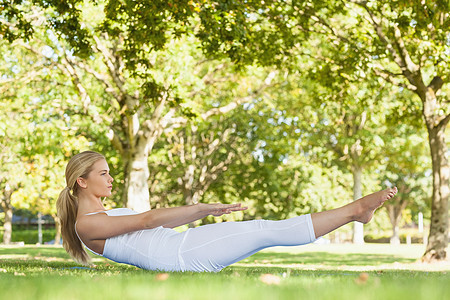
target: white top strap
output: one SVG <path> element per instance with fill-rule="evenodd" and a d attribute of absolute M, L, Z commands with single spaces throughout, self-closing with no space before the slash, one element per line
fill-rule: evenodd
<path fill-rule="evenodd" d="M 106 211 L 102 211 L 100 212 L 96 212 L 85 214 L 86 215 L 91 215 L 101 213 L 106 213 Z"/>

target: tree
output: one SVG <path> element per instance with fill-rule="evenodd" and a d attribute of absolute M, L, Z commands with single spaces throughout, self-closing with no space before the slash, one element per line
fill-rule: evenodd
<path fill-rule="evenodd" d="M 449 47 L 447 29 L 450 25 L 449 8 L 449 1 L 434 1 L 414 2 L 407 0 L 393 1 L 318 1 L 312 0 L 295 2 L 264 2 L 263 7 L 255 5 L 255 14 L 248 13 L 249 18 L 235 24 L 218 19 L 211 27 L 211 31 L 231 27 L 231 31 L 243 28 L 243 37 L 250 37 L 266 34 L 269 38 L 261 38 L 261 43 L 256 39 L 242 39 L 246 42 L 252 41 L 250 48 L 255 56 L 251 55 L 244 51 L 234 51 L 235 55 L 247 61 L 257 61 L 264 64 L 275 63 L 285 60 L 294 61 L 299 57 L 293 54 L 309 37 L 318 35 L 327 37 L 327 45 L 334 47 L 337 53 L 342 53 L 339 66 L 343 67 L 355 65 L 401 88 L 410 90 L 420 99 L 422 116 L 425 121 L 432 160 L 433 183 L 431 226 L 427 248 L 424 255 L 424 260 L 445 260 L 448 241 L 448 208 L 450 167 L 448 163 L 445 130 L 450 119 L 448 94 L 449 66 Z M 209 45 L 219 45 L 213 49 L 219 49 L 223 44 L 218 37 L 209 31 L 210 36 Z M 228 13 L 232 7 L 224 5 L 213 5 L 213 9 Z M 273 55 L 257 60 L 255 55 L 266 52 Z M 271 46 L 265 48 L 267 40 L 271 40 Z M 267 26 L 260 25 L 265 17 Z M 272 34 L 275 27 L 278 34 Z"/>
<path fill-rule="evenodd" d="M 392 244 L 400 244 L 399 229 L 399 225 L 402 217 L 402 213 L 407 207 L 412 208 L 417 207 L 423 210 L 429 196 L 428 190 L 431 186 L 431 178 L 426 176 L 426 172 L 430 171 L 430 158 L 427 152 L 425 135 L 419 128 L 401 123 L 398 123 L 389 127 L 389 133 L 385 136 L 389 138 L 383 151 L 387 164 L 379 169 L 380 179 L 383 183 L 389 187 L 394 185 L 398 187 L 398 193 L 395 198 L 385 203 L 384 206 L 388 212 L 389 219 L 392 226 L 392 235 L 390 240 Z"/>
<path fill-rule="evenodd" d="M 445 140 L 445 131 L 450 118 L 448 93 L 440 93 L 444 85 L 449 79 L 449 60 L 448 51 L 449 47 L 446 28 L 450 26 L 449 4 L 444 1 L 431 1 L 424 4 L 407 1 L 401 1 L 397 3 L 372 1 L 374 2 L 354 2 L 363 9 L 365 20 L 360 19 L 361 23 L 369 24 L 372 28 L 372 34 L 364 36 L 373 44 L 373 51 L 370 55 L 378 55 L 378 59 L 374 61 L 373 72 L 390 82 L 410 90 L 418 96 L 422 104 L 422 115 L 425 121 L 432 160 L 433 184 L 431 224 L 428 244 L 423 259 L 427 261 L 445 259 L 448 242 L 448 206 L 450 169 L 447 156 L 447 146 Z"/>
<path fill-rule="evenodd" d="M 307 60 L 299 60 L 294 70 L 289 73 L 286 77 L 277 107 L 288 107 L 286 115 L 291 117 L 295 116 L 304 121 L 297 124 L 299 147 L 312 162 L 322 164 L 325 169 L 336 165 L 344 172 L 352 174 L 353 182 L 347 184 L 353 186 L 353 199 L 357 200 L 363 196 L 363 174 L 369 177 L 377 165 L 383 162 L 383 154 L 382 150 L 386 133 L 385 118 L 383 114 L 383 103 L 390 97 L 388 88 L 376 80 L 370 79 L 358 66 L 346 66 L 339 63 L 342 54 L 337 54 L 327 46 L 322 46 L 318 54 L 311 45 L 320 43 L 321 37 L 307 42 L 302 52 L 310 52 Z M 355 222 L 353 241 L 357 243 L 364 243 L 363 224 Z"/>
<path fill-rule="evenodd" d="M 55 100 L 47 102 L 44 98 L 42 102 L 37 103 L 36 107 L 30 104 L 33 115 L 31 130 L 23 135 L 22 139 L 28 147 L 21 153 L 21 155 L 26 167 L 26 173 L 21 176 L 22 187 L 14 194 L 13 201 L 18 207 L 25 208 L 34 213 L 39 213 L 52 216 L 55 222 L 55 244 L 59 244 L 61 239 L 60 224 L 56 209 L 56 202 L 60 192 L 65 187 L 64 173 L 69 157 L 81 149 L 89 149 L 89 141 L 82 135 L 76 135 L 76 129 L 68 127 L 64 119 L 59 118 L 59 114 L 52 115 L 50 107 L 55 104 Z"/>
<path fill-rule="evenodd" d="M 288 89 L 276 76 L 273 81 L 275 85 L 266 91 L 263 96 L 245 105 L 245 116 L 241 122 L 249 126 L 238 126 L 240 136 L 246 139 L 245 146 L 238 149 L 240 156 L 236 163 L 229 166 L 226 175 L 212 184 L 210 190 L 213 195 L 206 195 L 206 198 L 226 199 L 230 201 L 245 201 L 251 208 L 243 218 L 262 217 L 269 219 L 276 219 L 293 217 L 301 214 L 310 213 L 333 208 L 344 203 L 349 196 L 345 189 L 348 185 L 347 178 L 336 167 L 331 167 L 325 171 L 309 157 L 303 143 L 298 143 L 301 124 L 310 121 L 301 114 L 291 116 L 296 107 L 284 93 Z M 246 151 L 249 144 L 251 152 Z"/>
<path fill-rule="evenodd" d="M 172 131 L 166 131 L 150 157 L 151 180 L 150 187 L 151 195 L 158 205 L 171 203 L 179 205 L 196 203 L 200 201 L 205 201 L 204 195 L 210 186 L 224 176 L 228 176 L 228 168 L 238 160 L 252 151 L 253 142 L 246 137 L 246 133 L 250 130 L 248 112 L 243 109 L 244 105 L 239 105 L 235 108 L 220 115 L 211 115 L 206 118 L 208 112 L 190 120 L 184 126 Z M 185 90 L 197 107 L 226 107 L 220 103 L 247 103 L 262 96 L 267 87 L 273 85 L 272 80 L 274 73 L 269 70 L 254 68 L 239 72 L 234 72 L 234 67 L 227 62 L 208 61 L 201 63 L 197 63 L 193 69 L 194 73 L 202 75 L 197 80 L 191 80 Z M 229 201 L 225 199 L 220 201 Z"/>
<path fill-rule="evenodd" d="M 123 2 L 111 1 L 105 3 L 105 18 L 97 30 L 112 36 L 127 36 L 122 48 L 123 58 L 128 69 L 137 75 L 140 67 L 147 69 L 152 64 L 144 58 L 150 50 L 163 49 L 170 37 L 182 35 L 186 32 L 193 32 L 199 39 L 203 49 L 210 56 L 228 57 L 240 66 L 252 63 L 286 65 L 297 60 L 298 55 L 293 55 L 310 36 L 323 35 L 328 37 L 327 43 L 343 54 L 339 63 L 355 65 L 416 94 L 422 106 L 421 111 L 428 131 L 433 170 L 432 217 L 429 242 L 424 259 L 445 259 L 448 240 L 448 220 L 449 170 L 445 137 L 445 130 L 450 118 L 448 110 L 448 60 L 448 42 L 446 30 L 449 26 L 449 6 L 445 1 L 427 1 L 420 3 L 403 0 L 395 2 L 383 1 L 321 1 L 312 0 L 299 2 L 267 1 L 248 1 L 244 3 L 225 1 L 208 2 L 198 1 L 187 2 L 180 1 L 161 2 L 157 1 Z M 54 9 L 50 24 L 55 31 L 68 41 L 71 49 L 81 57 L 88 57 L 91 52 L 90 47 L 92 36 L 82 20 L 82 14 L 79 8 L 80 1 L 44 1 L 38 2 L 41 7 Z M 17 1 L 2 13 L 11 28 L 23 32 L 21 12 Z M 157 84 L 150 84 L 152 91 L 168 91 Z M 152 10 L 154 14 L 138 13 L 142 10 Z M 17 26 L 10 21 L 15 18 L 19 21 Z"/>
<path fill-rule="evenodd" d="M 41 36 L 42 44 L 37 48 L 27 43 L 20 43 L 24 47 L 37 54 L 42 53 L 42 49 L 50 47 L 51 56 L 46 59 L 56 62 L 56 66 L 71 80 L 81 99 L 78 113 L 87 115 L 96 124 L 110 124 L 108 135 L 112 145 L 120 155 L 124 165 L 123 200 L 127 206 L 142 212 L 150 207 L 147 181 L 149 173 L 147 160 L 155 142 L 163 132 L 186 124 L 188 118 L 198 113 L 204 119 L 217 114 L 222 114 L 237 107 L 238 101 L 233 101 L 225 104 L 221 107 L 208 107 L 203 111 L 194 111 L 182 102 L 188 100 L 181 97 L 179 82 L 186 79 L 178 73 L 178 69 L 194 68 L 191 60 L 177 60 L 181 56 L 200 58 L 197 50 L 183 46 L 178 42 L 169 39 L 173 29 L 170 25 L 167 29 L 167 36 L 145 41 L 132 40 L 127 28 L 118 27 L 122 19 L 107 13 L 108 19 L 97 19 L 99 8 L 86 6 L 77 17 L 84 25 L 83 32 L 90 33 L 83 38 L 93 47 L 86 50 L 92 55 L 86 59 L 81 48 L 72 50 L 80 56 L 72 56 L 63 39 L 58 41 L 50 36 Z M 198 47 L 198 41 L 184 38 L 183 42 Z M 60 13 L 54 10 L 41 12 L 41 17 L 45 18 L 47 14 Z M 156 50 L 164 48 L 168 44 L 172 50 L 165 52 Z M 137 46 L 146 48 L 149 52 L 145 52 Z M 51 27 L 52 22 L 50 17 L 47 25 Z M 36 31 L 34 35 L 37 39 L 40 34 Z M 55 31 L 54 37 L 61 32 Z M 105 10 L 112 9 L 108 5 Z M 91 60 L 97 56 L 99 60 Z"/>
<path fill-rule="evenodd" d="M 13 99 L 8 99 L 8 95 L 3 94 L 0 104 L 0 145 L 2 149 L 0 156 L 0 188 L 2 192 L 0 196 L 0 204 L 5 216 L 4 223 L 3 243 L 8 245 L 11 241 L 13 210 L 13 195 L 23 186 L 22 181 L 22 177 L 25 172 L 25 164 L 21 158 L 20 154 L 23 150 L 23 146 L 18 142 L 22 132 L 21 128 L 27 125 L 20 116 L 19 109 L 21 103 L 15 103 Z"/>
<path fill-rule="evenodd" d="M 448 94 L 449 62 L 447 29 L 450 25 L 449 4 L 445 1 L 412 2 L 408 0 L 394 2 L 388 1 L 313 1 L 293 2 L 269 2 L 246 22 L 233 26 L 225 22 L 224 26 L 230 26 L 234 29 L 245 27 L 245 36 L 256 35 L 255 27 L 250 27 L 266 17 L 269 29 L 260 25 L 260 33 L 270 36 L 272 47 L 268 47 L 268 53 L 277 54 L 258 61 L 266 64 L 279 62 L 283 56 L 288 61 L 296 61 L 299 56 L 293 54 L 299 49 L 300 55 L 304 52 L 300 45 L 313 36 L 326 36 L 328 45 L 336 50 L 339 59 L 334 66 L 340 66 L 333 71 L 339 71 L 348 66 L 356 66 L 362 70 L 373 74 L 401 88 L 410 90 L 422 104 L 420 110 L 426 125 L 432 161 L 433 179 L 432 210 L 430 231 L 427 249 L 424 255 L 424 261 L 445 259 L 448 242 L 448 205 L 450 168 L 448 164 L 445 130 L 450 119 Z M 260 44 L 255 38 L 251 46 L 253 53 L 261 53 L 267 49 L 255 51 L 268 40 L 263 38 Z M 255 62 L 256 57 L 246 55 L 245 50 L 234 54 Z M 214 8 L 228 11 L 229 7 L 218 5 Z M 270 34 L 275 26 L 279 34 Z M 220 45 L 219 38 L 213 41 Z M 220 20 L 214 24 L 220 26 Z M 320 53 L 320 47 L 318 52 L 312 49 L 314 53 Z"/>
<path fill-rule="evenodd" d="M 16 91 L 18 87 L 23 87 L 30 83 L 27 77 L 20 83 L 14 80 L 21 67 L 17 65 L 18 58 L 11 54 L 9 46 L 2 43 L 0 45 L 2 53 L 4 53 L 4 63 L 0 66 L 2 75 L 0 89 L 0 146 L 2 150 L 0 154 L 0 173 L 1 207 L 5 215 L 4 228 L 3 243 L 7 244 L 11 243 L 12 227 L 13 207 L 12 196 L 23 186 L 22 181 L 23 174 L 26 172 L 25 163 L 22 159 L 21 154 L 26 146 L 20 140 L 23 133 L 28 127 L 28 123 L 25 116 L 20 112 L 25 103 L 22 99 L 27 97 L 23 90 Z"/>
<path fill-rule="evenodd" d="M 203 121 L 197 122 L 192 121 L 182 129 L 175 132 L 166 134 L 168 142 L 164 148 L 159 149 L 163 154 L 151 156 L 151 168 L 154 175 L 151 176 L 153 182 L 151 191 L 153 197 L 157 196 L 160 204 L 168 195 L 180 195 L 183 201 L 177 201 L 179 205 L 189 205 L 204 202 L 203 196 L 214 182 L 227 175 L 228 167 L 235 162 L 243 152 L 248 153 L 245 142 L 236 134 L 237 130 L 236 117 L 229 117 L 219 116 L 207 122 Z M 195 222 L 189 225 L 192 227 L 199 222 Z M 156 194 L 157 185 L 160 193 Z"/>
<path fill-rule="evenodd" d="M 67 159 L 80 150 L 88 147 L 88 140 L 82 135 L 83 123 L 70 113 L 70 104 L 74 96 L 66 87 L 59 73 L 55 71 L 55 63 L 48 60 L 42 60 L 40 54 L 32 53 L 21 47 L 4 43 L 1 45 L 4 59 L 1 69 L 2 76 L 0 89 L 1 93 L 0 131 L 2 150 L 2 168 L 1 173 L 2 189 L 5 193 L 3 204 L 6 215 L 7 232 L 5 239 L 11 236 L 10 218 L 13 208 L 24 208 L 33 212 L 39 212 L 50 215 L 55 219 L 57 235 L 55 241 L 59 241 L 59 223 L 56 214 L 55 202 L 60 192 L 65 185 L 63 174 Z M 95 126 L 90 126 L 91 132 L 95 131 Z"/>

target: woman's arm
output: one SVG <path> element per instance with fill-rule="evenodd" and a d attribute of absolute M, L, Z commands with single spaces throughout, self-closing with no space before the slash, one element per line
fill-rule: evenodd
<path fill-rule="evenodd" d="M 177 216 L 173 215 L 170 221 L 162 225 L 157 225 L 169 228 L 173 228 L 190 223 L 203 218 L 209 215 L 219 216 L 230 213 L 234 211 L 239 211 L 246 210 L 248 207 L 242 207 L 240 203 L 236 204 L 222 204 L 220 203 L 208 204 L 199 203 L 194 205 L 188 206 L 182 206 L 185 207 L 195 207 L 195 208 L 192 214 L 182 214 Z M 165 216 L 161 213 L 157 216 L 165 219 Z M 167 210 L 179 208 L 178 206 L 174 208 L 167 208 Z"/>
<path fill-rule="evenodd" d="M 244 210 L 248 207 L 241 207 L 241 204 L 224 204 L 218 203 L 216 204 L 198 204 L 179 207 L 155 209 L 140 214 L 123 216 L 108 216 L 103 213 L 80 217 L 77 222 L 77 229 L 78 233 L 83 240 L 102 240 L 119 235 L 139 230 L 155 228 L 161 226 L 167 227 L 171 228 L 186 224 L 210 215 L 218 216 L 236 211 Z"/>

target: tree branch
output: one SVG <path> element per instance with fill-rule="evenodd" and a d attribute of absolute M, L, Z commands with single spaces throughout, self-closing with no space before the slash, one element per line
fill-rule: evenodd
<path fill-rule="evenodd" d="M 124 144 L 122 140 L 120 138 L 115 132 L 112 128 L 111 128 L 107 134 L 107 136 L 111 142 L 111 143 L 116 150 L 123 156 L 125 154 L 124 151 Z"/>
<path fill-rule="evenodd" d="M 120 76 L 120 66 L 119 69 L 117 68 L 118 58 L 114 56 L 115 55 L 111 53 L 108 48 L 104 46 L 98 37 L 95 36 L 93 37 L 96 43 L 95 46 L 98 51 L 103 55 L 105 64 L 112 79 L 122 95 L 128 95 L 128 94 L 124 87 L 125 80 Z"/>
<path fill-rule="evenodd" d="M 411 84 L 405 84 L 395 80 L 393 79 L 398 76 L 398 74 L 390 72 L 390 71 L 383 69 L 381 69 L 373 68 L 374 73 L 378 76 L 382 78 L 386 81 L 396 86 L 397 86 L 413 91 L 417 90 L 417 87 Z"/>
<path fill-rule="evenodd" d="M 447 116 L 440 121 L 437 127 L 443 128 L 443 127 L 445 128 L 448 124 L 450 120 L 450 114 L 447 115 Z"/>
<path fill-rule="evenodd" d="M 256 90 L 248 96 L 241 98 L 234 102 L 232 102 L 224 106 L 216 108 L 213 108 L 204 113 L 201 114 L 202 119 L 205 120 L 214 115 L 223 114 L 227 113 L 242 104 L 248 102 L 252 100 L 271 84 L 271 82 L 277 73 L 275 71 L 271 71 L 266 77 L 263 84 Z"/>
<path fill-rule="evenodd" d="M 106 77 L 96 71 L 90 67 L 81 62 L 74 62 L 79 68 L 84 70 L 88 73 L 95 77 L 98 81 L 106 87 L 105 91 L 109 93 L 116 101 L 121 98 L 109 81 L 108 81 Z"/>
<path fill-rule="evenodd" d="M 402 70 L 406 67 L 403 62 L 399 54 L 394 48 L 392 44 L 385 34 L 383 33 L 383 29 L 381 24 L 381 20 L 377 20 L 377 18 L 374 14 L 367 6 L 367 2 L 365 1 L 350 1 L 362 7 L 368 14 L 370 18 L 370 20 L 375 31 L 380 40 L 386 47 L 393 57 L 395 62 L 397 63 Z"/>
<path fill-rule="evenodd" d="M 435 93 L 443 87 L 444 82 L 440 76 L 435 76 L 431 81 L 429 85 L 428 84 L 428 88 L 431 88 Z"/>
<path fill-rule="evenodd" d="M 410 73 L 414 74 L 418 72 L 419 71 L 419 67 L 413 62 L 405 45 L 399 28 L 397 27 L 399 26 L 394 26 L 394 33 L 395 39 L 394 41 L 399 51 L 400 56 L 403 63 L 403 65 Z"/>

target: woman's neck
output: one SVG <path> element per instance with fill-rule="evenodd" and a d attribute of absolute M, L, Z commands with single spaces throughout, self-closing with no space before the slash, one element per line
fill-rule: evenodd
<path fill-rule="evenodd" d="M 78 213 L 77 211 L 78 216 L 93 212 L 105 211 L 106 210 L 104 206 L 100 197 L 90 197 L 86 195 L 81 194 L 78 198 Z"/>

